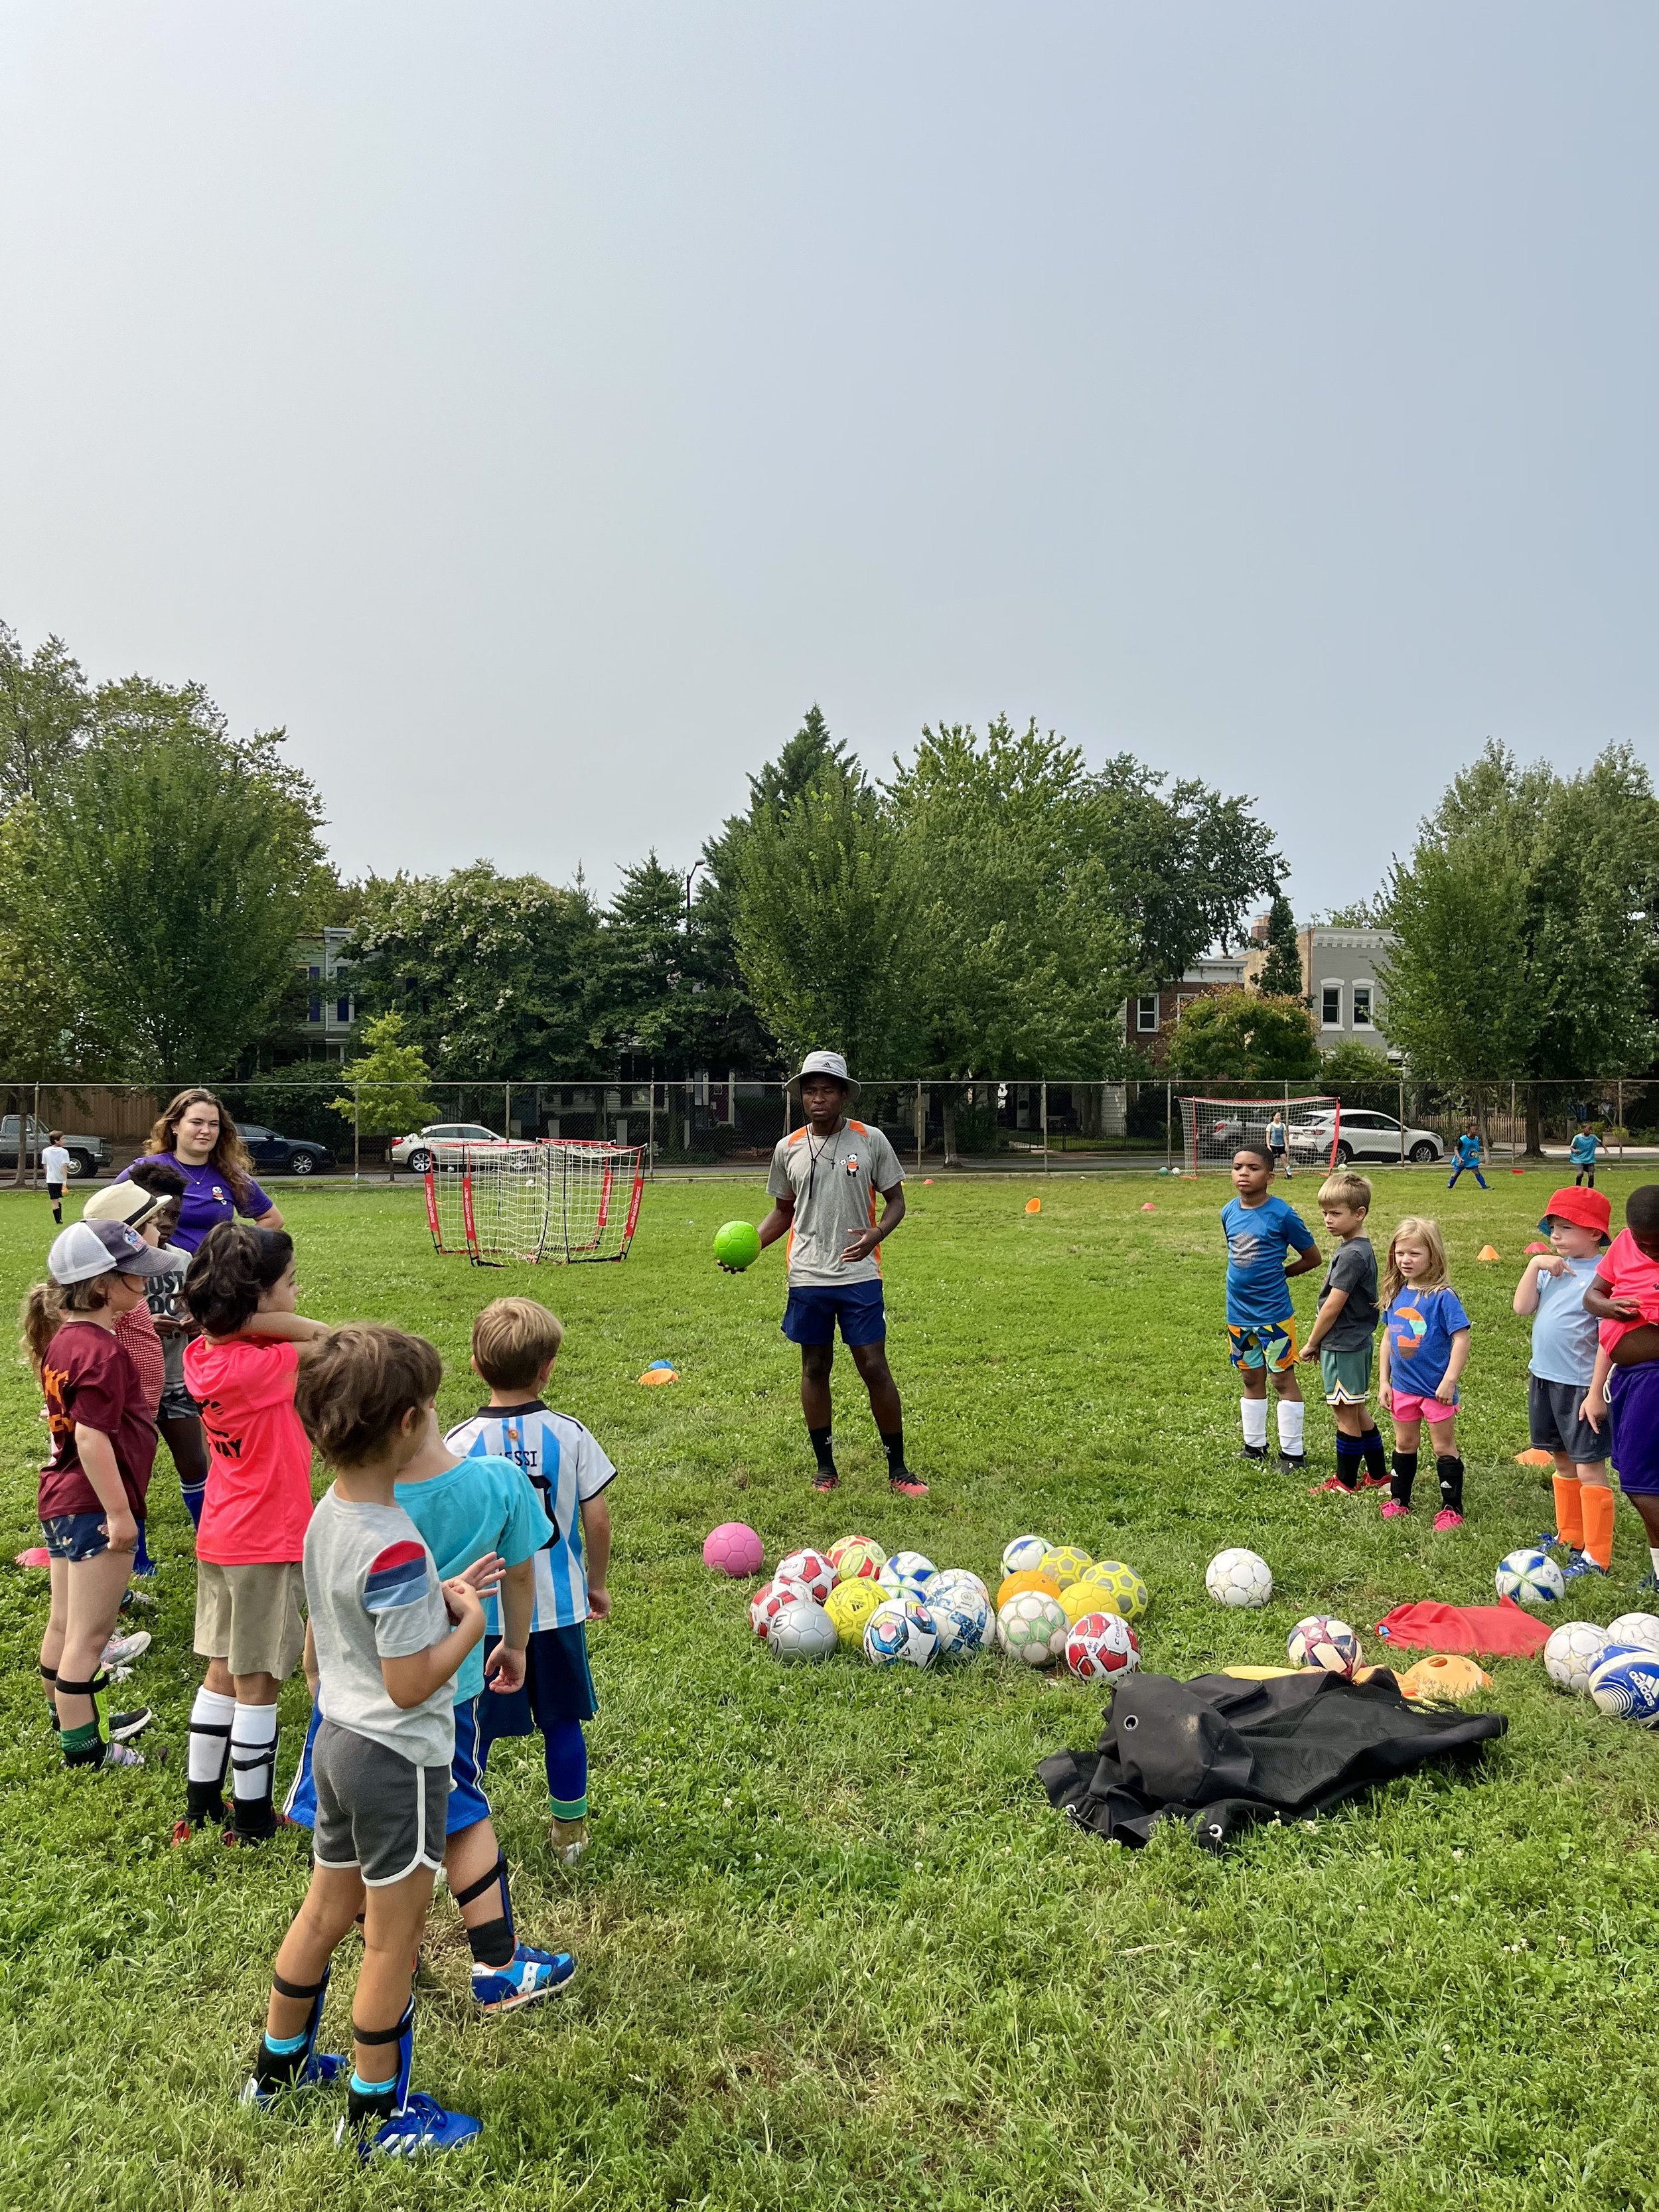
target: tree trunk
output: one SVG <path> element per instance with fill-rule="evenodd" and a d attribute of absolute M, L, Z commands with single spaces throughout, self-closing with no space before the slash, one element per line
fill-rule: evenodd
<path fill-rule="evenodd" d="M 1541 1109 L 1537 1085 L 1529 1081 L 1525 1086 L 1525 1156 L 1531 1160 L 1543 1158 L 1541 1127 Z"/>
<path fill-rule="evenodd" d="M 941 1102 L 943 1139 L 943 1164 L 947 1167 L 957 1164 L 956 1141 L 956 1093 L 954 1086 L 947 1085 L 943 1090 Z"/>

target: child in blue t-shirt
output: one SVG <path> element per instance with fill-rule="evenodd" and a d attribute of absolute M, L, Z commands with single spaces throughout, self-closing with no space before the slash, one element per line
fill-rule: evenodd
<path fill-rule="evenodd" d="M 1294 1366 L 1297 1357 L 1293 1308 L 1287 1279 L 1319 1266 L 1321 1255 L 1307 1227 L 1290 1206 L 1269 1193 L 1274 1159 L 1267 1145 L 1251 1141 L 1236 1148 L 1231 1171 L 1236 1196 L 1222 1209 L 1221 1220 L 1227 1240 L 1226 1315 L 1231 1359 L 1242 1381 L 1243 1457 L 1260 1462 L 1267 1458 L 1267 1390 L 1269 1374 L 1278 1397 L 1277 1417 L 1280 1464 L 1293 1470 L 1304 1466 L 1304 1407 Z"/>
<path fill-rule="evenodd" d="M 1594 1189 L 1600 1139 L 1593 1131 L 1582 1128 L 1572 1136 L 1569 1150 L 1570 1163 L 1576 1168 L 1575 1187 L 1587 1186 Z"/>
<path fill-rule="evenodd" d="M 1462 1173 L 1467 1170 L 1473 1171 L 1480 1188 L 1485 1190 L 1487 1187 L 1480 1170 L 1482 1150 L 1477 1123 L 1472 1119 L 1455 1141 L 1454 1168 L 1448 1184 L 1449 1188 L 1454 1187 Z"/>
<path fill-rule="evenodd" d="M 1441 1502 L 1433 1526 L 1440 1533 L 1463 1525 L 1463 1462 L 1455 1451 L 1455 1420 L 1459 1402 L 1458 1383 L 1469 1356 L 1470 1318 L 1449 1282 L 1445 1248 L 1437 1223 L 1427 1218 L 1408 1217 L 1400 1222 L 1389 1247 L 1382 1288 L 1384 1303 L 1378 1396 L 1393 1419 L 1395 1438 L 1390 1494 L 1380 1507 L 1383 1518 L 1397 1518 L 1409 1512 L 1422 1425 L 1426 1419 L 1436 1457 Z"/>

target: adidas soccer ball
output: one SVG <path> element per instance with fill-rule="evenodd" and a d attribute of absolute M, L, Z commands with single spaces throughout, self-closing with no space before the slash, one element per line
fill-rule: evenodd
<path fill-rule="evenodd" d="M 1245 1548 L 1230 1548 L 1214 1556 L 1206 1572 L 1206 1585 L 1211 1598 L 1230 1607 L 1261 1607 L 1271 1600 L 1273 1577 L 1267 1563 L 1258 1555 Z"/>
<path fill-rule="evenodd" d="M 1097 1610 L 1083 1615 L 1073 1624 L 1063 1650 L 1066 1663 L 1073 1674 L 1085 1681 L 1109 1679 L 1139 1668 L 1139 1643 L 1128 1623 L 1115 1613 Z"/>
<path fill-rule="evenodd" d="M 1576 1694 L 1589 1694 L 1591 1674 L 1612 1640 L 1610 1633 L 1590 1623 L 1577 1622 L 1564 1624 L 1552 1632 L 1542 1653 L 1547 1675 L 1557 1686 Z"/>
<path fill-rule="evenodd" d="M 1116 1613 L 1122 1618 L 1133 1623 L 1145 1613 L 1149 1604 L 1149 1595 L 1143 1579 L 1132 1568 L 1116 1560 L 1102 1560 L 1090 1566 L 1080 1579 L 1097 1592 L 1097 1602 L 1102 1609 Z"/>
<path fill-rule="evenodd" d="M 1040 1570 L 1044 1557 L 1050 1548 L 1048 1540 L 1041 1535 L 1029 1534 L 1016 1537 L 1006 1547 L 1000 1559 L 1004 1577 L 1022 1571 Z"/>
<path fill-rule="evenodd" d="M 797 1598 L 784 1605 L 772 1620 L 766 1641 L 774 1657 L 785 1663 L 820 1661 L 828 1658 L 837 1648 L 838 1632 L 824 1607 L 810 1599 Z"/>
<path fill-rule="evenodd" d="M 1310 1616 L 1297 1623 L 1287 1640 L 1287 1654 L 1292 1667 L 1327 1671 L 1352 1678 L 1364 1661 L 1358 1634 L 1345 1622 L 1329 1616 Z"/>
<path fill-rule="evenodd" d="M 942 1595 L 947 1590 L 959 1587 L 971 1589 L 983 1600 L 988 1608 L 994 1613 L 991 1604 L 991 1594 L 986 1583 L 975 1574 L 965 1568 L 943 1569 L 929 1588 L 929 1599 Z"/>
<path fill-rule="evenodd" d="M 887 1554 L 873 1540 L 860 1535 L 848 1535 L 832 1546 L 828 1556 L 838 1583 L 858 1579 L 874 1579 L 886 1561 Z"/>
<path fill-rule="evenodd" d="M 768 1636 L 772 1621 L 785 1605 L 803 1598 L 813 1602 L 811 1591 L 803 1585 L 780 1573 L 763 1584 L 750 1601 L 750 1617 L 755 1633 L 763 1639 Z"/>
<path fill-rule="evenodd" d="M 1062 1589 L 1080 1580 L 1092 1563 L 1091 1556 L 1075 1546 L 1065 1545 L 1051 1547 L 1046 1552 L 1041 1563 L 1041 1571 Z"/>
<path fill-rule="evenodd" d="M 806 1590 L 817 1604 L 823 1605 L 836 1579 L 835 1571 L 827 1559 L 814 1548 L 806 1547 L 791 1553 L 780 1561 L 776 1571 L 777 1577 L 795 1582 Z"/>
<path fill-rule="evenodd" d="M 1027 1664 L 1038 1667 L 1048 1665 L 1063 1653 L 1071 1626 L 1057 1599 L 1041 1590 L 1029 1589 L 1016 1594 L 999 1612 L 997 1619 L 998 1638 L 1006 1651 Z"/>
<path fill-rule="evenodd" d="M 763 1563 L 763 1547 L 761 1538 L 752 1528 L 739 1522 L 725 1522 L 714 1528 L 703 1542 L 702 1555 L 706 1566 L 735 1578 L 743 1578 L 759 1571 Z"/>
<path fill-rule="evenodd" d="M 930 1588 L 926 1607 L 936 1626 L 940 1656 L 969 1656 L 981 1649 L 993 1620 L 989 1602 L 980 1590 L 958 1583 L 941 1593 Z"/>
<path fill-rule="evenodd" d="M 883 1592 L 872 1578 L 859 1578 L 839 1583 L 830 1595 L 824 1608 L 842 1644 L 854 1650 L 861 1646 L 864 1628 L 871 1616 L 883 1601 Z"/>
<path fill-rule="evenodd" d="M 1629 1718 L 1649 1729 L 1659 1724 L 1659 1652 L 1645 1645 L 1609 1644 L 1592 1668 L 1589 1678 L 1589 1693 L 1598 1710 L 1608 1717 Z"/>
<path fill-rule="evenodd" d="M 1637 1611 L 1618 1616 L 1608 1626 L 1606 1633 L 1608 1643 L 1622 1643 L 1659 1649 L 1659 1617 L 1650 1613 Z"/>
<path fill-rule="evenodd" d="M 939 1636 L 933 1615 L 927 1607 L 908 1597 L 892 1597 L 880 1602 L 866 1623 L 862 1642 L 866 1657 L 878 1667 L 907 1663 L 921 1668 L 930 1664 L 939 1647 Z"/>
<path fill-rule="evenodd" d="M 1069 1621 L 1073 1624 L 1089 1613 L 1103 1610 L 1099 1592 L 1086 1582 L 1079 1581 L 1067 1585 L 1060 1591 L 1059 1601 Z"/>
<path fill-rule="evenodd" d="M 1545 1553 L 1530 1547 L 1511 1552 L 1500 1561 L 1493 1579 L 1499 1596 L 1510 1596 L 1526 1603 L 1545 1603 L 1555 1601 L 1564 1595 L 1565 1582 L 1561 1568 Z"/>
<path fill-rule="evenodd" d="M 888 1558 L 878 1570 L 878 1581 L 889 1595 L 921 1597 L 936 1578 L 938 1571 L 933 1562 L 917 1552 L 900 1551 Z"/>

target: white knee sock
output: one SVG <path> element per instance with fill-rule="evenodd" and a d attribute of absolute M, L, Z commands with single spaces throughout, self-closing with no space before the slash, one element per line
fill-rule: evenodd
<path fill-rule="evenodd" d="M 1279 1448 L 1285 1455 L 1300 1455 L 1304 1449 L 1304 1428 L 1305 1407 L 1302 1402 L 1279 1399 L 1277 1408 L 1277 1422 Z"/>
<path fill-rule="evenodd" d="M 1659 1547 L 1650 1547 L 1650 1559 L 1655 1574 L 1659 1577 Z"/>
<path fill-rule="evenodd" d="M 1247 1446 L 1266 1448 L 1267 1431 L 1267 1408 L 1265 1398 L 1254 1398 L 1247 1396 L 1241 1399 L 1241 1408 L 1243 1439 Z"/>
<path fill-rule="evenodd" d="M 190 1782 L 216 1784 L 222 1781 L 229 1755 L 229 1734 L 237 1710 L 234 1699 L 202 1688 L 198 1692 L 191 1711 L 187 1759 L 187 1778 Z"/>
<path fill-rule="evenodd" d="M 278 1707 L 274 1704 L 265 1706 L 236 1704 L 231 1745 L 234 1773 L 234 1794 L 236 1800 L 246 1802 L 269 1798 L 272 1792 L 277 1733 Z"/>

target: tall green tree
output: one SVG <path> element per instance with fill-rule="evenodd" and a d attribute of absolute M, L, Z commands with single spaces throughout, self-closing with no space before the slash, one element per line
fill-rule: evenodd
<path fill-rule="evenodd" d="M 1237 937 L 1259 898 L 1275 892 L 1287 869 L 1271 829 L 1256 817 L 1251 799 L 1226 796 L 1194 778 L 1172 781 L 1126 753 L 1108 761 L 1092 780 L 1097 797 L 1095 849 L 1103 866 L 1114 908 L 1133 933 L 1140 986 L 1146 990 L 1176 978 L 1213 944 Z"/>
<path fill-rule="evenodd" d="M 1267 995 L 1300 998 L 1304 992 L 1299 945 L 1293 912 L 1289 900 L 1275 890 L 1269 907 L 1266 957 L 1256 979 L 1256 989 Z"/>
<path fill-rule="evenodd" d="M 362 1136 L 380 1137 L 416 1131 L 439 1118 L 440 1109 L 427 1095 L 432 1078 L 421 1049 L 407 1036 L 404 1018 L 392 1012 L 368 1020 L 362 1029 L 362 1053 L 340 1066 L 339 1079 L 344 1088 L 330 1106 Z"/>
<path fill-rule="evenodd" d="M 45 803 L 53 796 L 56 785 L 88 738 L 92 723 L 92 698 L 82 670 L 61 640 L 51 635 L 30 654 L 25 653 L 14 630 L 0 621 L 0 815 L 26 799 Z"/>
<path fill-rule="evenodd" d="M 1318 1073 L 1321 1064 L 1308 1008 L 1300 998 L 1273 998 L 1242 988 L 1196 996 L 1183 1008 L 1170 1037 L 1165 1063 L 1170 1073 L 1182 1080 L 1304 1080 Z"/>
<path fill-rule="evenodd" d="M 603 1033 L 614 1052 L 647 1060 L 659 1074 L 681 1078 L 701 1067 L 737 1065 L 726 1056 L 732 1040 L 732 1006 L 722 998 L 710 958 L 708 937 L 688 923 L 684 878 L 662 865 L 653 849 L 643 862 L 624 870 L 621 886 L 603 916 L 599 989 Z"/>

